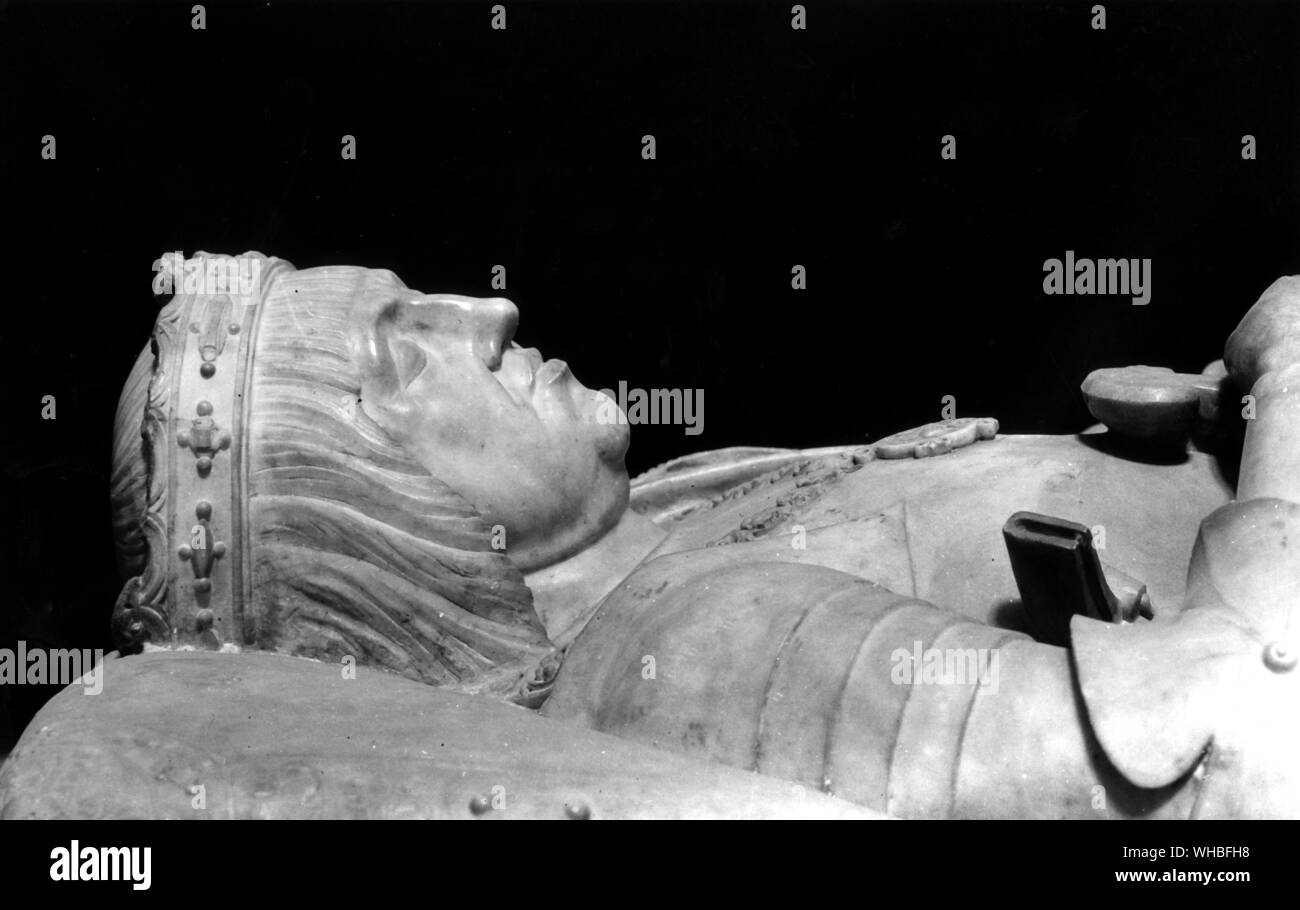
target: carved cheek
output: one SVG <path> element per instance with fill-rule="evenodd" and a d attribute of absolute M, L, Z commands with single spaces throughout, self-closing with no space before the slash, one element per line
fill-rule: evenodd
<path fill-rule="evenodd" d="M 461 457 L 470 454 L 498 448 L 503 434 L 508 432 L 501 402 L 481 388 L 445 381 L 420 383 L 418 403 L 413 409 L 411 433 L 418 436 L 423 447 L 434 449 L 440 458 Z"/>

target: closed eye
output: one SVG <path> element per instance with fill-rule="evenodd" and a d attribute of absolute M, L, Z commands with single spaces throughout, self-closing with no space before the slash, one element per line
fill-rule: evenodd
<path fill-rule="evenodd" d="M 392 350 L 397 377 L 400 387 L 406 388 L 423 372 L 427 365 L 427 356 L 422 348 L 414 342 L 403 339 L 397 339 L 392 346 Z"/>

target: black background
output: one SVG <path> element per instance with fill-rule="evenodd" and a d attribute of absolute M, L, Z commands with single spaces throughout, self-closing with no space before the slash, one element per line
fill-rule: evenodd
<path fill-rule="evenodd" d="M 490 29 L 491 3 L 207 3 L 207 30 L 193 31 L 188 3 L 0 3 L 0 157 L 6 230 L 0 437 L 5 535 L 0 641 L 107 647 L 107 620 L 117 589 L 108 523 L 108 468 L 115 397 L 157 314 L 150 265 L 163 251 L 266 252 L 303 266 L 350 264 L 392 268 L 413 288 L 491 296 L 491 266 L 502 263 L 522 318 L 518 340 L 568 361 L 587 386 L 705 389 L 704 434 L 691 437 L 675 426 L 637 426 L 627 464 L 633 475 L 676 454 L 737 444 L 814 446 L 858 442 L 939 418 L 941 396 L 956 395 L 958 414 L 998 416 L 1005 432 L 1074 432 L 1090 422 L 1077 391 L 1083 376 L 1101 366 L 1146 362 L 1193 372 L 1220 355 L 1226 334 L 1270 281 L 1297 268 L 1300 233 L 1300 8 L 1294 3 L 1108 3 L 1106 31 L 1091 28 L 1091 3 L 808 3 L 808 30 L 790 29 L 790 3 L 508 3 L 507 31 Z M 1044 296 L 1042 262 L 1070 249 L 1082 257 L 1152 258 L 1152 302 L 1134 307 L 1127 298 Z M 8 687 L 0 696 L 0 754 L 47 693 Z M 791 290 L 792 265 L 808 268 L 808 290 Z M 957 160 L 940 160 L 942 135 L 957 137 Z M 1256 136 L 1258 160 L 1241 160 L 1241 137 Z M 57 420 L 41 420 L 42 395 L 56 395 Z M 57 160 L 41 160 L 42 135 L 57 137 Z M 340 158 L 342 135 L 357 137 L 357 160 Z M 641 159 L 642 135 L 656 136 L 657 160 Z"/>

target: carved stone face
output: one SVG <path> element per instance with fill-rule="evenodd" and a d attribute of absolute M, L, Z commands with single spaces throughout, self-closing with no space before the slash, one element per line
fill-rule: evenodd
<path fill-rule="evenodd" d="M 596 420 L 598 406 L 604 397 L 580 384 L 561 360 L 544 361 L 536 349 L 520 347 L 512 342 L 519 310 L 506 298 L 480 298 L 414 292 L 393 279 L 393 291 L 379 306 L 359 315 L 365 320 L 353 333 L 354 355 L 362 371 L 362 409 L 410 452 L 426 469 L 472 503 L 488 523 L 504 528 L 504 545 L 512 560 L 524 571 L 545 566 L 584 548 L 617 522 L 628 504 L 628 479 L 623 460 L 628 444 L 628 426 Z"/>

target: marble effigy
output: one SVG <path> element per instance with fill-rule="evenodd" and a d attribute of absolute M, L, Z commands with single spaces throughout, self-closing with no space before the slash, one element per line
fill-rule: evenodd
<path fill-rule="evenodd" d="M 7 817 L 883 817 L 1296 817 L 1300 793 L 1291 777 L 1297 653 L 1289 621 L 1300 579 L 1300 323 L 1300 279 L 1279 279 L 1245 316 L 1219 360 L 1194 377 L 1146 366 L 1096 371 L 1082 389 L 1099 426 L 1076 436 L 1002 436 L 993 418 L 956 418 L 858 445 L 807 451 L 738 448 L 680 458 L 630 481 L 623 466 L 629 427 L 595 418 L 607 400 L 578 383 L 566 365 L 512 343 L 519 313 L 510 301 L 418 293 L 388 272 L 348 267 L 297 270 L 284 261 L 247 253 L 259 266 L 256 286 L 175 295 L 124 388 L 117 416 L 112 497 L 123 589 L 110 620 L 121 649 L 95 699 L 69 688 L 43 708 L 0 773 L 0 811 Z"/>

